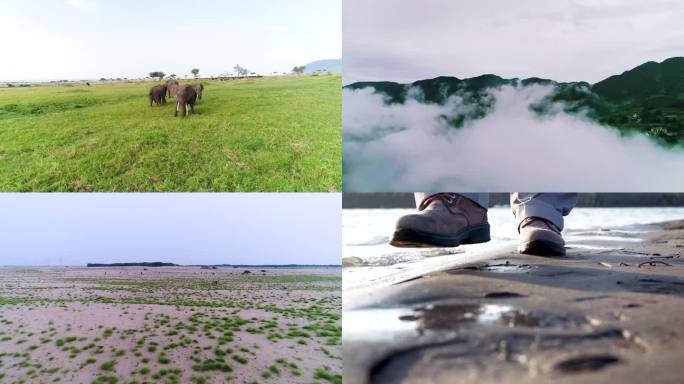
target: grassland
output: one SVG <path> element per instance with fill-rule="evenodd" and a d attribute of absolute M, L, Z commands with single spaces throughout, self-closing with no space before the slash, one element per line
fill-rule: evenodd
<path fill-rule="evenodd" d="M 117 83 L 85 85 L 60 85 L 0 89 L 0 191 L 341 191 L 341 79 L 339 75 L 282 77 L 228 81 L 205 81 L 204 98 L 196 104 L 197 114 L 184 119 L 174 118 L 174 100 L 161 107 L 150 107 L 147 95 L 151 83 Z"/>
<path fill-rule="evenodd" d="M 209 272 L 197 268 L 167 267 L 146 270 L 140 267 L 120 268 L 0 268 L 0 382 L 159 383 L 302 383 L 341 384 L 341 306 L 339 269 L 293 270 L 253 270 L 251 275 L 243 275 L 241 269 L 223 268 Z"/>

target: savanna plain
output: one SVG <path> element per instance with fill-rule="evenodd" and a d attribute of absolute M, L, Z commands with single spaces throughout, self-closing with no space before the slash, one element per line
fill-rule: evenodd
<path fill-rule="evenodd" d="M 103 191 L 116 192 L 141 191 L 340 191 L 341 184 L 341 75 L 322 74 L 252 78 L 227 81 L 211 80 L 182 80 L 180 84 L 201 82 L 204 86 L 203 98 L 195 104 L 195 113 L 184 118 L 174 117 L 175 101 L 167 98 L 167 104 L 150 106 L 148 92 L 158 81 L 129 81 L 31 85 L 26 87 L 0 88 L 0 191 Z"/>
<path fill-rule="evenodd" d="M 162 267 L 154 268 L 132 267 L 98 268 L 76 267 L 0 267 L 0 382 L 15 383 L 42 382 L 89 383 L 319 383 L 341 383 L 342 360 L 341 341 L 341 277 L 339 268 L 238 268 Z"/>

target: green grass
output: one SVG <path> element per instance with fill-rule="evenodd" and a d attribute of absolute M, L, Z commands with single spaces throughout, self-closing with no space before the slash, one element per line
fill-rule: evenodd
<path fill-rule="evenodd" d="M 190 381 L 197 384 L 205 384 L 209 382 L 209 379 L 204 376 L 192 376 L 191 378 L 190 376 Z"/>
<path fill-rule="evenodd" d="M 224 372 L 228 372 L 232 371 L 232 367 L 219 359 L 214 360 L 205 360 L 199 363 L 192 366 L 193 371 L 214 371 L 216 370 Z"/>
<path fill-rule="evenodd" d="M 243 356 L 237 354 L 232 356 L 235 361 L 239 362 L 239 363 L 244 365 L 245 364 L 248 362 L 248 359 Z"/>
<path fill-rule="evenodd" d="M 112 360 L 104 362 L 100 365 L 100 369 L 104 371 L 112 371 L 114 368 L 117 362 L 113 360 Z"/>
<path fill-rule="evenodd" d="M 163 364 L 169 364 L 170 362 L 170 360 L 166 354 L 162 353 L 158 356 L 158 363 Z"/>
<path fill-rule="evenodd" d="M 284 283 L 311 282 L 341 282 L 343 278 L 339 275 L 328 275 L 306 274 L 296 274 L 292 275 L 259 276 L 247 276 L 243 277 L 244 280 L 252 282 L 261 282 Z"/>
<path fill-rule="evenodd" d="M 342 378 L 341 374 L 335 373 L 328 370 L 324 368 L 316 368 L 314 375 L 314 379 L 321 379 L 334 384 L 342 384 Z"/>
<path fill-rule="evenodd" d="M 93 382 L 93 384 L 114 384 L 118 383 L 118 378 L 115 376 L 97 376 Z"/>
<path fill-rule="evenodd" d="M 150 107 L 146 96 L 151 83 L 96 84 L 92 86 L 45 86 L 0 89 L 0 191 L 339 191 L 341 187 L 341 79 L 339 75 L 284 77 L 206 83 L 204 98 L 196 104 L 197 114 L 183 119 L 173 117 L 174 101 L 160 107 Z"/>

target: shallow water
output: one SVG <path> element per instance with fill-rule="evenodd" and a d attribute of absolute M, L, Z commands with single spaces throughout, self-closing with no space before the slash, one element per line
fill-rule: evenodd
<path fill-rule="evenodd" d="M 556 313 L 539 310 L 528 311 L 509 304 L 493 303 L 438 302 L 421 306 L 408 306 L 384 308 L 368 308 L 345 311 L 343 318 L 343 327 L 346 341 L 362 340 L 366 342 L 371 341 L 390 341 L 426 335 L 435 335 L 441 333 L 457 332 L 464 328 L 472 325 L 499 326 L 511 328 L 526 327 L 549 328 L 574 328 L 584 325 L 588 322 L 586 317 L 570 313 Z"/>

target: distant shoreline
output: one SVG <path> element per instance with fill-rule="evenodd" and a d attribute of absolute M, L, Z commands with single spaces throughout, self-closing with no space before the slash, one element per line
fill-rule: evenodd
<path fill-rule="evenodd" d="M 173 263 L 157 262 L 128 262 L 124 263 L 87 263 L 85 267 L 134 267 L 132 266 L 141 267 L 174 267 L 179 265 Z"/>

